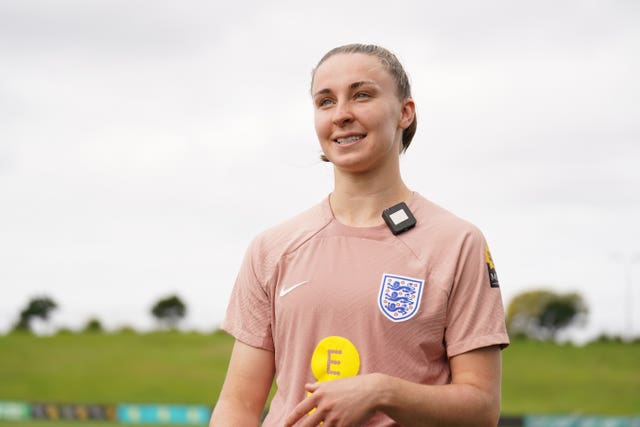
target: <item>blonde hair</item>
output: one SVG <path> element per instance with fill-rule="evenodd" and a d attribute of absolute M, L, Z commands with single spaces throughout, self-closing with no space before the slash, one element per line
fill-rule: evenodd
<path fill-rule="evenodd" d="M 388 50 L 380 46 L 368 44 L 349 44 L 334 48 L 326 53 L 320 60 L 312 72 L 312 84 L 315 77 L 316 70 L 328 59 L 333 56 L 339 54 L 347 54 L 360 53 L 376 57 L 393 78 L 396 84 L 396 93 L 400 100 L 404 100 L 412 97 L 410 83 L 407 75 L 402 65 L 394 54 Z M 417 127 L 417 118 L 415 114 L 412 123 L 403 131 L 401 152 L 405 152 L 409 146 L 415 134 Z M 320 159 L 329 162 L 328 158 L 323 154 Z"/>

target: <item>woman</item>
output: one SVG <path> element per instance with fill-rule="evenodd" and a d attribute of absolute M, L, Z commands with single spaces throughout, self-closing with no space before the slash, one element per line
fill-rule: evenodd
<path fill-rule="evenodd" d="M 236 338 L 226 379 L 211 420 L 213 426 L 257 425 L 274 377 L 278 388 L 263 425 L 267 426 L 365 426 L 497 425 L 500 407 L 500 348 L 508 344 L 500 292 L 493 263 L 482 234 L 473 226 L 408 189 L 400 176 L 399 155 L 409 146 L 416 127 L 415 106 L 405 72 L 395 56 L 382 47 L 367 45 L 346 45 L 327 52 L 313 72 L 311 91 L 315 114 L 315 128 L 325 160 L 334 164 L 334 191 L 321 204 L 255 238 L 244 259 L 222 327 Z"/>

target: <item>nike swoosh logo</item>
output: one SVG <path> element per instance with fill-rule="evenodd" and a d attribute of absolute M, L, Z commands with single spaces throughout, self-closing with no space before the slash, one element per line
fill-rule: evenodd
<path fill-rule="evenodd" d="M 288 288 L 282 287 L 280 291 L 279 296 L 282 297 L 298 287 L 308 283 L 310 282 L 307 280 L 304 281 L 300 282 L 291 286 Z"/>

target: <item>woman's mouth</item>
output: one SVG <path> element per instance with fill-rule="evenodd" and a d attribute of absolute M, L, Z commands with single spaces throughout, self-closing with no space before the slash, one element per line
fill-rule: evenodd
<path fill-rule="evenodd" d="M 356 142 L 364 138 L 366 136 L 364 135 L 354 135 L 352 136 L 336 138 L 335 141 L 339 145 L 348 145 Z"/>

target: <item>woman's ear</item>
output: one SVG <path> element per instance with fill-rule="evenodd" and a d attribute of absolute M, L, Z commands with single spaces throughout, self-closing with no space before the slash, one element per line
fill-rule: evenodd
<path fill-rule="evenodd" d="M 408 98 L 403 101 L 399 125 L 402 129 L 406 129 L 410 126 L 413 121 L 415 117 L 415 102 L 410 98 Z"/>

